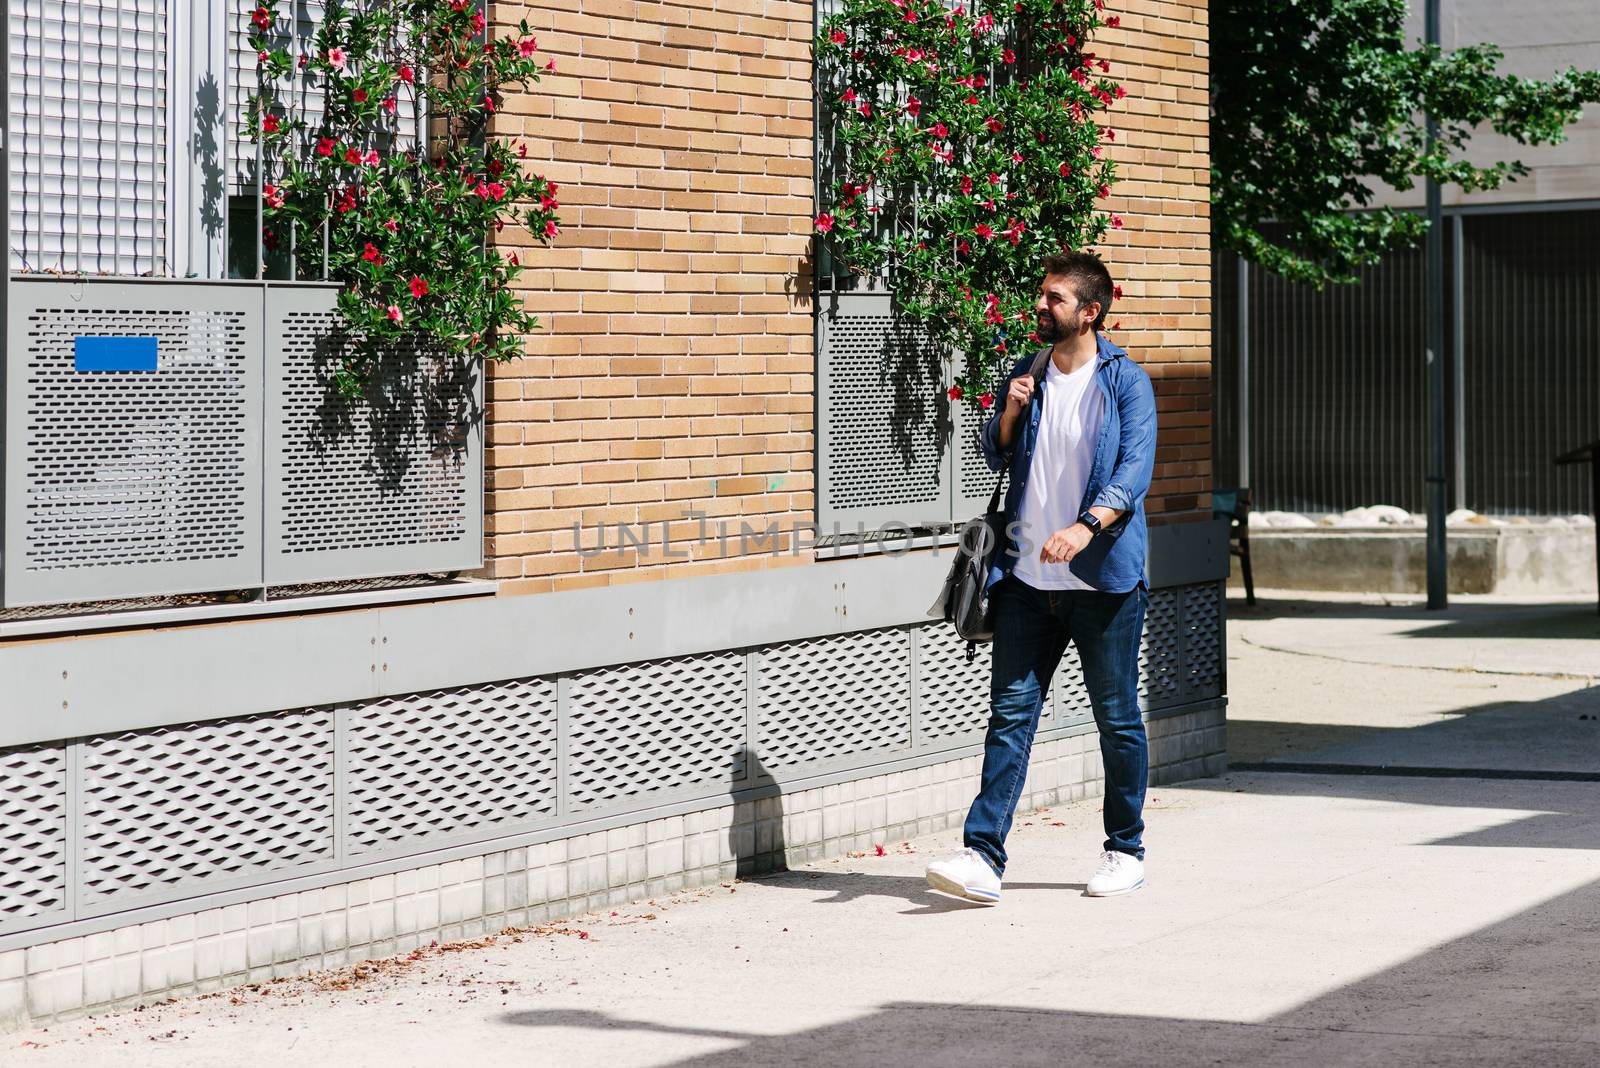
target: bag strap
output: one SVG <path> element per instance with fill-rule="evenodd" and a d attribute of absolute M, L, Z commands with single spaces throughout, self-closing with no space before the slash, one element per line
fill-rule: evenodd
<path fill-rule="evenodd" d="M 1037 389 L 1045 374 L 1046 365 L 1050 358 L 1053 346 L 1045 346 L 1036 355 L 1030 367 L 1029 373 L 1035 379 L 1035 389 Z M 988 507 L 988 511 L 993 512 L 998 510 L 1002 486 L 1007 473 L 1003 469 L 998 476 Z"/>

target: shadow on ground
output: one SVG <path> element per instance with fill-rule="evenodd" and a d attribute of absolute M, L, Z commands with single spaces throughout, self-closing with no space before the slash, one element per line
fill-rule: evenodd
<path fill-rule="evenodd" d="M 1256 607 L 1247 606 L 1242 597 L 1234 598 L 1231 590 L 1226 609 L 1231 620 L 1258 621 L 1292 618 L 1410 620 L 1415 626 L 1401 633 L 1408 637 L 1477 639 L 1527 639 L 1560 640 L 1600 638 L 1600 616 L 1593 601 L 1579 603 L 1456 601 L 1443 611 L 1430 611 L 1419 601 L 1392 603 L 1322 600 L 1260 595 Z"/>
<path fill-rule="evenodd" d="M 878 1068 L 936 1065 L 1013 1066 L 1088 1064 L 1293 1066 L 1332 1064 L 1576 1068 L 1600 1064 L 1600 998 L 1592 981 L 1593 949 L 1600 944 L 1600 886 L 1599 880 L 1261 1022 L 1241 1022 L 1083 1013 L 990 1005 L 889 1002 L 867 1015 L 829 1026 L 776 1035 L 681 1027 L 581 1009 L 508 1013 L 502 1020 L 529 1028 L 578 1027 L 612 1032 L 630 1030 L 725 1040 L 729 1048 L 672 1062 L 680 1066 L 741 1068 L 817 1063 Z M 1237 959 L 1218 962 L 1219 969 L 1249 966 L 1249 947 L 1240 945 Z"/>

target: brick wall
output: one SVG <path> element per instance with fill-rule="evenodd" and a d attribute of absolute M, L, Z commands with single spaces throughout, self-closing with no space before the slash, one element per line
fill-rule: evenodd
<path fill-rule="evenodd" d="M 522 361 L 490 371 L 487 548 L 490 572 L 508 593 L 629 581 L 683 573 L 804 564 L 808 556 L 762 552 L 739 558 L 736 543 L 685 544 L 705 523 L 793 524 L 813 518 L 813 323 L 809 259 L 812 212 L 811 5 L 767 0 L 699 0 L 670 4 L 587 0 L 579 4 L 494 4 L 490 15 L 502 25 L 525 18 L 560 69 L 533 93 L 506 101 L 496 132 L 522 138 L 561 191 L 563 232 L 551 248 L 534 248 L 510 229 L 500 237 L 529 264 L 526 298 L 546 324 Z M 1164 427 L 1150 511 L 1156 521 L 1195 510 L 1209 481 L 1209 298 L 1205 8 L 1134 0 L 1121 6 L 1122 28 L 1103 32 L 1100 48 L 1130 92 L 1114 114 L 1123 176 L 1112 205 L 1127 222 L 1103 248 L 1125 293 L 1114 334 L 1156 377 Z M 664 555 L 658 526 L 648 550 L 629 547 L 584 557 L 603 522 L 611 545 L 618 524 L 669 523 L 680 559 Z"/>

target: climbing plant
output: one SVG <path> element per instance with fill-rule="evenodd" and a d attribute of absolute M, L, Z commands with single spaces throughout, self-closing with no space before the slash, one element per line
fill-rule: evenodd
<path fill-rule="evenodd" d="M 1123 221 L 1103 206 L 1116 173 L 1106 149 L 1118 136 L 1104 114 L 1126 93 L 1110 76 L 1111 65 L 1089 48 L 1093 32 L 1120 19 L 1103 13 L 1104 0 L 980 0 L 948 8 L 933 0 L 843 0 L 841 10 L 823 21 L 816 45 L 819 92 L 831 135 L 825 146 L 828 187 L 820 189 L 816 228 L 834 262 L 851 274 L 885 280 L 900 318 L 921 328 L 931 345 L 955 365 L 950 396 L 987 409 L 993 389 L 1019 349 L 1037 340 L 1031 329 L 1040 262 L 1047 253 L 1090 247 Z"/>
<path fill-rule="evenodd" d="M 502 255 L 489 238 L 508 225 L 525 227 L 533 242 L 546 243 L 558 233 L 557 185 L 528 169 L 526 143 L 490 133 L 490 122 L 510 93 L 524 91 L 556 66 L 541 59 L 526 20 L 510 35 L 496 35 L 477 0 L 331 0 L 305 48 L 278 0 L 265 0 L 248 15 L 260 86 L 245 102 L 247 129 L 259 145 L 263 246 L 283 256 L 292 248 L 301 276 L 326 276 L 344 285 L 337 303 L 352 339 L 334 376 L 340 390 L 357 394 L 384 360 L 419 350 L 498 361 L 516 358 L 538 323 L 510 288 L 523 269 L 516 254 Z"/>

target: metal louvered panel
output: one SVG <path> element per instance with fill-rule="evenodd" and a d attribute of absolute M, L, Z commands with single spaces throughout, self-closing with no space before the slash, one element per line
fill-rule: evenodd
<path fill-rule="evenodd" d="M 556 683 L 548 679 L 525 679 L 382 699 L 348 709 L 348 738 L 346 842 L 352 856 L 470 832 L 491 833 L 495 828 L 538 821 L 555 816 L 557 791 Z"/>
<path fill-rule="evenodd" d="M 222 285 L 45 281 L 28 279 L 11 284 L 7 366 L 5 604 L 14 606 L 231 589 L 260 585 L 260 291 Z M 155 338 L 158 360 L 156 370 L 79 371 L 75 343 L 78 337 Z"/>
<path fill-rule="evenodd" d="M 10 0 L 8 5 L 9 89 L 10 270 L 134 276 L 167 274 L 168 0 Z"/>
<path fill-rule="evenodd" d="M 1224 638 L 1223 631 L 1223 592 L 1220 584 L 1205 584 L 1183 588 L 1183 662 L 1185 666 L 1189 700 L 1220 696 L 1222 691 Z"/>
<path fill-rule="evenodd" d="M 0 749 L 0 871 L 0 929 L 17 922 L 63 912 L 66 907 L 67 809 L 67 770 L 64 744 Z"/>
<path fill-rule="evenodd" d="M 955 482 L 954 521 L 963 522 L 982 514 L 993 494 L 1001 474 L 990 470 L 977 437 L 985 418 L 964 401 L 953 405 L 953 430 Z"/>
<path fill-rule="evenodd" d="M 783 643 L 758 652 L 757 704 L 753 711 L 757 755 L 765 770 L 858 759 L 873 754 L 908 750 L 910 743 L 909 672 L 909 630 L 885 629 Z"/>
<path fill-rule="evenodd" d="M 195 889 L 334 859 L 334 714 L 323 708 L 95 737 L 82 743 L 81 863 L 84 902 L 91 905 L 161 892 Z"/>
<path fill-rule="evenodd" d="M 746 778 L 745 719 L 747 700 L 747 659 L 744 653 L 729 652 L 602 669 L 573 676 L 566 701 L 566 720 L 570 734 L 567 753 L 568 795 L 575 810 L 685 788 L 728 790 Z"/>
<path fill-rule="evenodd" d="M 473 569 L 482 563 L 482 381 L 472 365 L 392 355 L 383 376 L 361 401 L 353 402 L 337 394 L 333 378 L 342 354 L 334 286 L 272 286 L 267 292 L 267 369 L 266 488 L 268 505 L 266 583 L 276 585 L 410 573 Z"/>
<path fill-rule="evenodd" d="M 1052 727 L 1068 726 L 1088 721 L 1093 719 L 1093 710 L 1084 679 L 1081 659 L 1075 644 L 1069 644 L 1052 680 L 1052 689 L 1055 695 L 1054 708 L 1046 711 L 1052 714 Z"/>
<path fill-rule="evenodd" d="M 914 336 L 895 336 L 887 298 L 843 296 L 819 317 L 820 334 L 818 391 L 819 522 L 826 528 L 838 521 L 849 533 L 859 521 L 871 529 L 890 520 L 912 524 L 950 521 L 947 404 L 943 401 L 941 361 Z"/>

